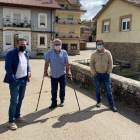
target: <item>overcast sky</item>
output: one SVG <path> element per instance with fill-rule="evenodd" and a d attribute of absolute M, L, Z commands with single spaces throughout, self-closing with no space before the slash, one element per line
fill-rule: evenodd
<path fill-rule="evenodd" d="M 101 10 L 103 4 L 107 4 L 105 3 L 109 1 L 107 0 L 80 0 L 80 2 L 81 2 L 83 6 L 81 7 L 85 10 L 87 10 L 87 14 L 86 12 L 81 18 L 83 19 L 90 20 Z"/>

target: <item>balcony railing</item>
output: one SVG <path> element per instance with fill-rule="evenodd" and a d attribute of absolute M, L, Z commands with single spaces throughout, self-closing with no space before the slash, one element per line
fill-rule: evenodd
<path fill-rule="evenodd" d="M 6 27 L 14 27 L 27 28 L 31 28 L 31 21 L 30 20 L 26 20 L 26 21 L 22 19 L 5 19 L 4 17 L 3 22 L 3 26 Z"/>
<path fill-rule="evenodd" d="M 85 39 L 85 37 L 84 36 L 80 36 L 80 33 L 55 33 L 56 38 L 70 38 L 73 39 L 71 38 L 77 39 L 75 38 L 80 39 Z"/>
<path fill-rule="evenodd" d="M 55 23 L 66 24 L 83 24 L 84 25 L 86 21 L 87 20 L 81 21 L 81 19 L 77 19 L 67 18 L 68 19 L 64 18 L 56 18 L 55 21 Z"/>

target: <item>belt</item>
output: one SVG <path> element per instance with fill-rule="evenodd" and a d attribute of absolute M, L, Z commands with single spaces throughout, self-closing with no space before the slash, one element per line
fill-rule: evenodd
<path fill-rule="evenodd" d="M 19 78 L 17 80 L 26 78 L 27 76 Z"/>

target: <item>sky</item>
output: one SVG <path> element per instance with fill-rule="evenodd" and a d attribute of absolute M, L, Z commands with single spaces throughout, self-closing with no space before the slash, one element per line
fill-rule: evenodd
<path fill-rule="evenodd" d="M 87 10 L 87 14 L 86 12 L 81 18 L 83 19 L 90 20 L 101 10 L 103 4 L 105 4 L 109 1 L 107 0 L 80 0 L 80 1 L 82 4 L 82 9 Z"/>

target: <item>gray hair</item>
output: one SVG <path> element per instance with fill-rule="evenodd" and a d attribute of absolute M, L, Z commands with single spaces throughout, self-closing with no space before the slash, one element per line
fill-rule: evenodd
<path fill-rule="evenodd" d="M 55 44 L 56 42 L 60 42 L 62 45 L 62 41 L 60 39 L 56 39 L 52 42 Z"/>
<path fill-rule="evenodd" d="M 23 38 L 19 38 L 17 41 L 17 43 L 18 45 L 20 41 L 25 41 L 27 40 Z"/>

